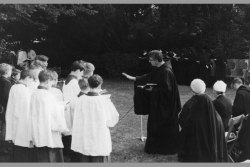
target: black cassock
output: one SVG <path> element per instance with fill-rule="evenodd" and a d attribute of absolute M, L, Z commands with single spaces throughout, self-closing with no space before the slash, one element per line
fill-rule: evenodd
<path fill-rule="evenodd" d="M 205 94 L 201 95 L 195 95 L 189 100 L 185 103 L 181 112 L 179 116 L 179 122 L 182 128 L 180 134 L 180 150 L 178 154 L 179 161 L 186 162 L 228 162 L 227 148 L 225 138 L 225 134 L 223 124 L 221 118 L 215 109 L 213 104 L 210 98 Z"/>
<path fill-rule="evenodd" d="M 243 85 L 241 86 L 240 86 L 236 92 L 235 100 L 234 101 L 232 110 L 233 114 L 232 112 L 233 117 L 239 116 L 239 115 L 243 114 L 245 115 L 250 113 L 250 87 Z"/>
<path fill-rule="evenodd" d="M 140 115 L 144 115 L 148 114 L 147 133 L 147 138 L 145 146 L 145 152 L 155 154 L 173 154 L 177 152 L 178 146 L 178 136 L 179 132 L 178 123 L 178 114 L 181 108 L 180 98 L 177 83 L 175 78 L 170 64 L 167 62 L 159 67 L 153 69 L 151 73 L 136 77 L 134 103 L 135 101 L 135 113 Z M 150 91 L 145 90 L 144 92 L 137 89 L 137 85 L 144 85 L 148 83 L 158 84 Z"/>

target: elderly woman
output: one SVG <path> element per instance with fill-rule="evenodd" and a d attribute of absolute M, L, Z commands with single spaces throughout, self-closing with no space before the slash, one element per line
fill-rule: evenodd
<path fill-rule="evenodd" d="M 194 93 L 194 95 L 185 103 L 181 112 L 179 115 L 179 123 L 181 127 L 180 138 L 180 149 L 178 155 L 179 161 L 184 162 L 228 162 L 227 151 L 224 133 L 224 129 L 221 118 L 215 109 L 210 97 L 204 94 L 206 87 L 205 83 L 199 79 L 194 79 L 191 83 L 191 88 Z"/>

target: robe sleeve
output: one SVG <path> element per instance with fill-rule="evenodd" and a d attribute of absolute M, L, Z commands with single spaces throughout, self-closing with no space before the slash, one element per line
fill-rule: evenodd
<path fill-rule="evenodd" d="M 14 104 L 13 106 L 14 98 L 13 89 L 11 89 L 9 95 L 9 99 L 7 104 L 6 113 L 6 133 L 5 140 L 12 140 L 12 128 L 13 118 L 14 120 L 13 116 L 14 106 L 13 108 Z"/>
<path fill-rule="evenodd" d="M 119 119 L 119 114 L 116 109 L 113 103 L 112 102 L 109 97 L 104 97 L 107 98 L 106 101 L 105 106 L 106 104 L 106 123 L 107 127 L 113 127 L 118 123 Z"/>
<path fill-rule="evenodd" d="M 63 91 L 64 100 L 69 101 L 69 102 L 74 101 L 80 91 L 81 91 L 79 86 L 76 80 L 72 80 L 69 84 L 71 84 L 67 86 L 69 87 L 65 87 L 64 86 Z M 73 111 L 70 106 L 71 105 L 67 105 L 65 111 L 64 109 L 64 113 L 66 121 L 67 126 L 70 131 L 71 131 L 73 123 L 73 115 L 74 115 Z"/>
<path fill-rule="evenodd" d="M 32 143 L 33 137 L 32 138 L 33 132 L 32 134 L 33 131 L 32 130 L 33 126 L 32 121 L 32 111 L 31 113 L 32 109 L 32 98 L 33 100 L 32 95 L 30 100 L 31 102 L 30 101 L 29 114 L 27 115 L 28 117 L 28 127 L 27 131 L 28 139 L 30 142 L 31 143 Z"/>
<path fill-rule="evenodd" d="M 52 115 L 52 130 L 54 131 L 63 132 L 61 133 L 65 132 L 68 132 L 68 130 L 66 122 L 64 115 L 64 111 L 65 107 L 63 104 L 58 102 L 54 99 L 53 102 L 54 100 L 54 109 Z"/>
<path fill-rule="evenodd" d="M 155 86 L 151 91 L 151 96 L 153 97 L 154 103 L 158 103 L 155 105 L 157 106 L 159 111 L 166 111 L 166 108 L 170 108 L 169 109 L 168 111 L 172 110 L 173 112 L 163 112 L 161 113 L 164 118 L 170 118 L 176 109 L 179 112 L 181 108 L 181 106 L 177 106 L 180 108 L 174 108 L 176 107 L 175 103 L 177 103 L 175 100 L 178 95 L 176 95 L 174 89 L 176 89 L 173 81 L 173 76 L 170 71 L 166 70 L 162 75 L 162 78 L 159 78 L 159 85 Z"/>
<path fill-rule="evenodd" d="M 236 95 L 232 109 L 232 113 L 233 117 L 240 116 L 238 115 L 244 114 L 244 96 L 242 94 L 238 93 L 236 93 Z"/>
<path fill-rule="evenodd" d="M 3 104 L 2 105 L 4 106 L 5 112 L 6 110 L 7 104 L 9 96 L 9 93 L 12 85 L 10 84 L 12 83 L 8 83 L 4 84 L 3 92 L 1 92 L 3 99 Z"/>
<path fill-rule="evenodd" d="M 180 126 L 183 127 L 188 120 L 189 120 L 191 113 L 191 106 L 193 101 L 192 97 L 190 100 L 185 103 L 180 113 L 179 114 L 179 119 L 178 121 Z"/>
<path fill-rule="evenodd" d="M 138 85 L 142 84 L 143 85 L 150 81 L 150 79 L 151 73 L 147 73 L 149 74 L 145 74 L 141 76 L 136 76 L 135 84 Z"/>
<path fill-rule="evenodd" d="M 213 103 L 217 112 L 218 112 L 220 116 L 224 118 L 224 117 L 228 116 L 226 115 L 226 111 L 224 111 L 224 109 L 223 104 L 222 104 L 215 100 L 214 102 L 213 100 Z"/>

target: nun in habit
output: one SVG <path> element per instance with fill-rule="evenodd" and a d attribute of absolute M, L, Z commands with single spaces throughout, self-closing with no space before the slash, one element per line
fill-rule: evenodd
<path fill-rule="evenodd" d="M 195 94 L 185 103 L 181 112 L 179 115 L 179 123 L 181 127 L 180 138 L 180 149 L 178 155 L 179 161 L 184 162 L 228 162 L 227 149 L 224 133 L 225 133 L 223 125 L 221 118 L 215 109 L 212 101 L 208 95 L 204 94 L 206 87 L 205 83 L 199 79 L 194 79 L 191 83 L 191 89 Z"/>
<path fill-rule="evenodd" d="M 233 105 L 230 99 L 225 96 L 225 95 L 227 84 L 222 81 L 218 81 L 213 85 L 213 89 L 215 93 L 216 97 L 216 98 L 213 102 L 214 105 L 216 110 L 219 114 L 220 115 L 223 122 L 224 127 L 225 131 L 228 131 L 229 127 L 228 126 L 229 119 L 231 118 L 232 112 L 232 105 Z"/>

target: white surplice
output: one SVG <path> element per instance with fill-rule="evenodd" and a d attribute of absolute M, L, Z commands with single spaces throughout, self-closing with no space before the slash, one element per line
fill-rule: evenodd
<path fill-rule="evenodd" d="M 64 101 L 63 94 L 61 90 L 57 88 L 53 87 L 52 86 L 49 90 L 56 98 L 58 101 Z"/>
<path fill-rule="evenodd" d="M 35 146 L 38 147 L 44 147 L 46 146 L 52 148 L 63 148 L 63 145 L 61 137 L 61 133 L 66 132 L 68 131 L 66 123 L 64 116 L 64 105 L 58 101 L 56 99 L 53 95 L 52 93 L 47 90 L 43 89 L 38 89 L 36 90 L 35 90 L 31 97 L 31 103 L 30 108 L 31 114 L 32 140 Z"/>
<path fill-rule="evenodd" d="M 62 88 L 63 94 L 63 96 L 64 100 L 70 102 L 70 103 L 76 99 L 78 94 L 79 94 L 81 90 L 78 84 L 78 80 L 74 78 L 68 83 L 63 85 L 63 90 Z M 64 135 L 71 135 L 72 133 L 73 118 L 74 112 L 70 107 L 71 106 L 68 106 L 65 111 L 65 117 L 68 129 L 69 129 L 69 131 L 68 133 L 64 133 Z"/>
<path fill-rule="evenodd" d="M 18 146 L 27 147 L 31 147 L 30 142 L 30 138 L 31 138 L 30 134 L 28 130 L 30 127 L 29 128 L 30 116 L 30 109 L 29 111 L 30 105 L 30 101 L 32 90 L 27 87 L 23 84 L 16 84 L 11 87 L 9 95 L 8 103 L 6 111 L 6 135 L 5 139 L 13 141 L 14 144 Z"/>
<path fill-rule="evenodd" d="M 40 83 L 37 79 L 36 81 L 33 81 L 27 84 L 27 87 L 31 89 L 32 91 L 36 90 Z"/>
<path fill-rule="evenodd" d="M 119 118 L 119 114 L 110 99 L 110 96 L 106 95 L 92 96 L 82 95 L 77 101 L 75 106 L 74 119 L 72 133 L 72 138 L 71 149 L 75 151 L 85 155 L 96 156 L 109 156 L 112 150 L 112 145 L 110 132 L 109 127 L 115 126 Z"/>

